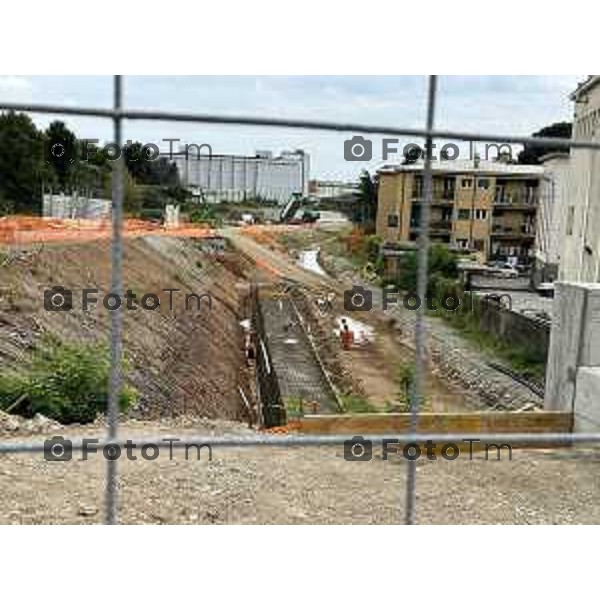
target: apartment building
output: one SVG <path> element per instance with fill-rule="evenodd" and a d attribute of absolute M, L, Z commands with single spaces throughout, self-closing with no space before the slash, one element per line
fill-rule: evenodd
<path fill-rule="evenodd" d="M 538 166 L 516 165 L 483 160 L 469 160 L 439 161 L 433 163 L 433 190 L 431 206 L 430 235 L 432 242 L 444 243 L 454 248 L 476 251 L 484 259 L 505 259 L 510 256 L 517 257 L 522 262 L 530 262 L 533 254 L 536 216 L 543 168 Z M 388 166 L 380 170 L 377 223 L 377 233 L 387 242 L 414 242 L 418 239 L 421 212 L 423 205 L 423 162 L 409 164 Z"/>
<path fill-rule="evenodd" d="M 564 220 L 561 230 L 561 253 L 559 271 L 559 279 L 568 281 L 600 282 L 600 155 L 599 151 L 571 148 L 571 190 L 566 202 L 566 208 Z M 600 142 L 600 76 L 591 76 L 580 85 L 571 96 L 574 103 L 573 139 Z"/>

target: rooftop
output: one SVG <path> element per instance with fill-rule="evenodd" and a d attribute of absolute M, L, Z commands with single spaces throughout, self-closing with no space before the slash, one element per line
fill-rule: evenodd
<path fill-rule="evenodd" d="M 588 92 L 596 86 L 600 81 L 600 76 L 596 75 L 590 75 L 586 80 L 579 84 L 576 90 L 571 94 L 570 99 L 574 101 L 578 101 L 582 95 Z"/>
<path fill-rule="evenodd" d="M 525 165 L 511 164 L 495 161 L 480 161 L 476 166 L 474 160 L 447 160 L 445 161 L 432 161 L 432 169 L 434 173 L 471 173 L 506 176 L 528 176 L 541 177 L 544 172 L 543 167 L 535 165 Z M 377 171 L 383 174 L 387 173 L 408 172 L 422 171 L 424 167 L 424 162 L 420 160 L 413 163 L 392 165 L 386 165 Z"/>

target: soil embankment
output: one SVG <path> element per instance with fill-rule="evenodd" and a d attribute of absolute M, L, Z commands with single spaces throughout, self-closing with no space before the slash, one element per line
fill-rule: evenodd
<path fill-rule="evenodd" d="M 150 236 L 124 240 L 123 289 L 134 292 L 138 306 L 143 294 L 157 294 L 161 306 L 155 310 L 129 310 L 123 305 L 123 335 L 125 356 L 129 364 L 127 379 L 139 392 L 141 402 L 132 410 L 135 416 L 151 418 L 187 413 L 213 418 L 244 419 L 244 410 L 238 390 L 249 386 L 244 357 L 242 333 L 240 327 L 245 265 L 236 254 L 227 251 L 219 256 L 203 252 L 199 241 L 185 238 Z M 30 351 L 48 333 L 64 340 L 95 343 L 109 341 L 110 312 L 102 306 L 102 298 L 110 291 L 110 240 L 97 240 L 93 242 L 26 246 L 14 250 L 3 246 L 0 257 L 0 364 L 3 369 L 23 369 Z M 72 293 L 73 310 L 49 312 L 44 308 L 44 290 L 60 285 Z M 97 302 L 87 311 L 82 310 L 82 295 L 85 288 L 98 289 Z M 213 303 L 210 310 L 206 298 L 201 301 L 199 310 L 193 297 L 185 308 L 185 294 L 210 294 Z"/>

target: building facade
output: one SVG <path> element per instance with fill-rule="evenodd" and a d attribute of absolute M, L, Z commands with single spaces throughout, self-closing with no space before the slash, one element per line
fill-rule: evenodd
<path fill-rule="evenodd" d="M 599 151 L 571 148 L 572 171 L 571 192 L 567 200 L 561 238 L 561 257 L 559 271 L 559 279 L 566 281 L 599 282 L 600 278 L 600 158 Z M 600 76 L 591 76 L 577 88 L 571 97 L 575 104 L 574 110 L 573 139 L 600 142 Z"/>
<path fill-rule="evenodd" d="M 535 235 L 535 226 L 543 168 L 536 166 L 515 165 L 476 159 L 472 161 L 442 161 L 433 163 L 433 190 L 430 216 L 430 237 L 433 243 L 444 243 L 454 248 L 475 251 L 484 259 L 503 259 L 516 256 L 520 262 L 528 263 L 532 260 Z M 418 239 L 423 197 L 423 163 L 413 163 L 386 167 L 380 170 L 377 221 L 377 233 L 387 242 L 414 242 Z"/>
<path fill-rule="evenodd" d="M 558 152 L 543 156 L 541 160 L 544 170 L 541 186 L 540 200 L 536 222 L 535 266 L 533 276 L 534 285 L 544 282 L 552 282 L 558 279 L 559 267 L 563 251 L 562 247 L 564 238 L 567 210 L 572 193 L 572 164 L 571 155 L 567 152 Z"/>
<path fill-rule="evenodd" d="M 187 155 L 183 149 L 172 157 L 178 169 L 182 186 L 188 188 L 194 196 L 205 202 L 239 202 L 257 199 L 273 201 L 282 204 L 288 201 L 292 195 L 307 196 L 310 171 L 310 156 L 302 150 L 284 152 L 279 156 L 274 156 L 270 151 L 258 151 L 255 156 L 200 154 L 191 148 Z"/>
<path fill-rule="evenodd" d="M 358 192 L 358 183 L 351 182 L 324 180 L 311 180 L 309 183 L 309 193 L 311 197 L 320 200 L 328 200 L 351 199 L 355 198 Z"/>

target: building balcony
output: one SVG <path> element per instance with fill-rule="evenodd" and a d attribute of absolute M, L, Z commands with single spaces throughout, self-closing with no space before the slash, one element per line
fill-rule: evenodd
<path fill-rule="evenodd" d="M 455 197 L 455 187 L 444 187 L 434 183 L 432 190 L 432 202 L 440 204 L 453 204 Z M 412 188 L 412 193 L 411 195 L 413 202 L 424 202 L 424 190 L 422 185 L 418 185 Z"/>
<path fill-rule="evenodd" d="M 431 236 L 442 235 L 450 235 L 452 228 L 452 222 L 447 220 L 435 219 L 431 219 L 429 227 L 429 232 Z M 411 220 L 410 224 L 410 228 L 411 232 L 418 233 L 420 232 L 420 223 L 416 220 Z"/>
<path fill-rule="evenodd" d="M 539 195 L 536 193 L 513 193 L 511 194 L 500 191 L 496 191 L 494 198 L 493 204 L 495 208 L 499 208 L 513 210 L 528 210 L 532 211 L 537 209 L 539 202 Z"/>
<path fill-rule="evenodd" d="M 509 239 L 531 239 L 535 238 L 535 229 L 532 225 L 510 226 L 499 224 L 492 224 L 491 237 Z"/>
<path fill-rule="evenodd" d="M 436 206 L 452 206 L 454 203 L 454 192 L 450 193 L 437 193 L 434 191 L 431 203 L 431 205 Z M 423 203 L 425 200 L 423 196 L 414 194 L 412 198 L 412 203 Z"/>

